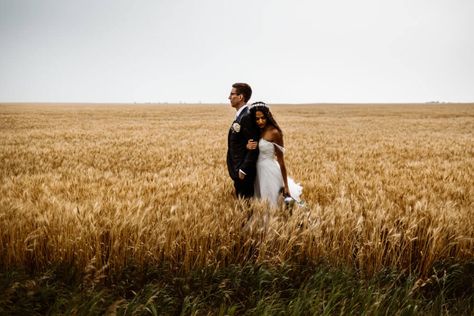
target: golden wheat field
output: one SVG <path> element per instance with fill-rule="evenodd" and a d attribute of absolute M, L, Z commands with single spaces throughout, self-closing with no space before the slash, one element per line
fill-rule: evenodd
<path fill-rule="evenodd" d="M 271 210 L 263 203 L 257 202 L 247 205 L 233 198 L 233 186 L 226 169 L 227 133 L 235 112 L 229 105 L 94 105 L 1 104 L 0 109 L 0 264 L 5 267 L 27 267 L 39 269 L 58 262 L 69 262 L 80 268 L 91 267 L 116 272 L 131 263 L 138 265 L 167 264 L 174 268 L 187 271 L 209 265 L 218 267 L 247 261 L 274 264 L 287 263 L 308 264 L 322 262 L 337 266 L 349 266 L 369 275 L 388 267 L 423 275 L 439 260 L 472 260 L 474 256 L 474 104 L 398 105 L 274 105 L 272 110 L 284 133 L 286 151 L 285 158 L 289 175 L 303 185 L 304 206 L 292 209 L 292 215 L 285 209 Z"/>

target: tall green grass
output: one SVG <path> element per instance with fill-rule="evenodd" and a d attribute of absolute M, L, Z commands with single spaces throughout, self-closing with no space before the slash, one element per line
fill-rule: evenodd
<path fill-rule="evenodd" d="M 469 315 L 474 308 L 474 262 L 462 264 L 438 263 L 427 279 L 419 279 L 398 271 L 383 271 L 368 279 L 362 278 L 356 271 L 324 265 L 310 266 L 280 265 L 276 266 L 250 264 L 229 266 L 224 268 L 207 268 L 184 273 L 176 273 L 166 267 L 144 269 L 132 265 L 118 275 L 107 278 L 99 278 L 93 273 L 87 274 L 68 266 L 60 265 L 39 273 L 30 274 L 26 271 L 5 271 L 0 274 L 0 315 L 33 315 L 99 315 L 106 314 L 129 315 L 345 315 L 440 315 L 444 314 Z"/>

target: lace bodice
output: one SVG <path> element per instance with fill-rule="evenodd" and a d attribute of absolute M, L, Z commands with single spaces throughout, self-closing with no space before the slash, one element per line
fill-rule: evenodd
<path fill-rule="evenodd" d="M 259 160 L 268 159 L 274 159 L 275 153 L 275 146 L 281 150 L 283 153 L 285 149 L 281 146 L 272 142 L 270 142 L 262 138 L 261 138 L 258 145 L 259 150 L 259 154 L 258 158 Z"/>

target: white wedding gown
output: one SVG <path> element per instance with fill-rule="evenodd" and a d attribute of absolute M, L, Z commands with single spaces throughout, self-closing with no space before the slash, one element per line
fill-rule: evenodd
<path fill-rule="evenodd" d="M 258 144 L 259 154 L 256 166 L 257 172 L 255 183 L 255 196 L 263 200 L 268 200 L 271 206 L 276 207 L 278 206 L 278 199 L 280 195 L 280 191 L 284 186 L 283 179 L 279 163 L 278 162 L 275 157 L 275 146 L 284 153 L 284 148 L 274 143 L 268 141 L 262 138 Z M 292 198 L 299 202 L 302 191 L 302 187 L 289 177 L 288 178 L 288 182 L 289 192 Z"/>

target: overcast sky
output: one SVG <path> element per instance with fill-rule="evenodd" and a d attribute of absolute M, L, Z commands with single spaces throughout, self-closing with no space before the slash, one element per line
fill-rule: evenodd
<path fill-rule="evenodd" d="M 271 103 L 342 102 L 416 102 L 439 101 L 474 102 L 474 0 L 337 0 L 333 1 L 289 0 L 270 1 L 256 0 L 128 0 L 92 0 L 88 1 L 42 0 L 0 0 L 0 102 L 180 102 L 225 103 L 233 82 L 248 82 L 254 90 L 252 101 L 262 100 Z"/>

